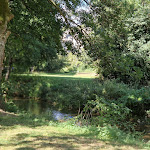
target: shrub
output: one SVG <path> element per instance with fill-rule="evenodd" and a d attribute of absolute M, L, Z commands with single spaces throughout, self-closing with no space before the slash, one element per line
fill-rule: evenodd
<path fill-rule="evenodd" d="M 110 104 L 112 111 L 115 106 L 122 109 L 126 109 L 127 108 L 131 110 L 129 114 L 133 116 L 139 116 L 143 117 L 146 113 L 150 106 L 150 101 L 149 103 L 150 95 L 150 87 L 134 88 L 123 83 L 119 83 L 115 80 L 107 80 L 101 83 L 96 80 L 91 80 L 68 78 L 47 77 L 31 76 L 14 76 L 10 81 L 3 85 L 7 92 L 7 96 L 16 96 L 33 99 L 38 99 L 47 101 L 60 108 L 61 109 L 72 109 L 76 111 L 80 108 L 82 111 L 86 104 L 90 102 L 96 103 L 98 100 L 102 103 L 106 102 Z"/>
<path fill-rule="evenodd" d="M 11 101 L 7 101 L 9 102 L 5 102 L 4 105 L 5 110 L 9 112 L 14 112 L 14 113 L 18 112 L 19 108 Z"/>

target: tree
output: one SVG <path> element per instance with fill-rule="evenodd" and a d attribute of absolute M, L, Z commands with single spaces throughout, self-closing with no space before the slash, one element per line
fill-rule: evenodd
<path fill-rule="evenodd" d="M 86 28 L 90 28 L 91 32 L 90 36 L 88 41 L 82 41 L 85 43 L 85 47 L 88 51 L 89 55 L 95 60 L 97 61 L 97 70 L 100 75 L 102 79 L 107 78 L 111 79 L 113 78 L 117 78 L 126 83 L 142 83 L 144 79 L 149 79 L 149 69 L 146 65 L 145 61 L 137 56 L 137 54 L 141 55 L 143 57 L 148 56 L 149 50 L 148 51 L 149 41 L 149 19 L 146 19 L 150 16 L 148 12 L 144 6 L 149 7 L 149 2 L 145 0 L 143 4 L 143 1 L 111 1 L 105 0 L 95 1 L 91 0 L 91 7 L 89 12 L 82 12 L 80 15 L 82 20 L 82 24 L 84 24 Z M 140 23 L 136 21 L 141 15 L 143 19 Z M 143 14 L 137 12 L 142 8 Z M 133 49 L 139 52 L 132 54 Z M 140 52 L 144 51 L 146 52 L 145 54 Z M 137 45 L 140 39 L 140 44 Z M 137 49 L 138 45 L 141 48 Z M 145 46 L 146 50 L 143 50 Z"/>
<path fill-rule="evenodd" d="M 3 64 L 4 56 L 5 44 L 8 37 L 10 33 L 11 32 L 7 31 L 7 24 L 13 17 L 13 15 L 12 15 L 8 6 L 8 1 L 6 0 L 0 0 L 0 107 L 2 107 L 2 97 L 1 88 L 2 76 Z"/>
<path fill-rule="evenodd" d="M 53 34 L 54 39 L 58 39 L 60 36 L 60 30 L 61 29 L 57 30 L 58 25 L 56 20 L 60 20 L 61 22 L 61 26 L 64 26 L 66 29 L 72 23 L 71 19 L 67 18 L 67 13 L 66 9 L 75 10 L 75 6 L 76 8 L 80 2 L 80 0 L 74 1 L 75 0 L 70 1 L 70 0 L 61 1 L 57 1 L 57 5 L 53 0 L 43 1 L 45 2 L 38 0 L 39 1 L 34 0 L 32 1 L 26 0 L 20 1 L 16 0 L 10 2 L 14 4 L 15 5 L 20 5 L 22 9 L 24 7 L 26 10 L 24 11 L 20 11 L 22 12 L 21 16 L 20 16 L 16 14 L 14 15 L 21 21 L 16 25 L 14 22 L 14 28 L 12 25 L 11 29 L 13 29 L 17 27 L 17 30 L 23 27 L 22 31 L 25 33 L 26 31 L 24 24 L 24 21 L 30 21 L 30 27 L 31 29 L 29 34 L 27 38 L 32 37 L 32 34 L 42 33 L 40 37 L 39 34 L 33 39 L 36 40 L 36 47 L 42 46 L 40 42 L 41 38 L 45 43 L 45 44 L 49 44 L 58 46 L 61 47 L 60 42 L 60 40 L 57 40 L 50 43 L 47 42 L 49 39 L 46 28 L 50 29 L 50 28 L 46 23 L 46 27 L 43 20 L 46 14 L 44 14 L 45 12 L 51 14 L 53 14 L 53 17 L 50 17 L 53 19 L 52 23 L 56 22 L 56 28 L 54 24 L 53 27 L 50 34 Z M 8 0 L 0 0 L 0 81 L 2 78 L 3 62 L 4 58 L 4 54 L 5 44 L 10 32 L 7 31 L 7 25 L 8 23 L 13 17 L 8 6 Z M 33 30 L 38 26 L 35 26 L 39 24 L 40 24 L 44 27 L 42 28 L 38 28 L 38 30 Z M 20 43 L 20 40 L 22 40 L 22 38 L 18 38 L 17 42 L 16 41 L 12 41 L 12 43 L 16 42 L 16 43 Z M 22 20 L 22 16 L 26 16 L 27 14 L 27 20 Z M 11 56 L 12 52 L 7 51 L 7 55 Z M 43 51 L 42 53 L 42 59 L 45 58 Z M 18 33 L 14 33 L 13 37 L 14 36 L 19 34 Z M 11 50 L 11 46 L 9 47 L 8 45 L 8 50 Z M 10 57 L 7 62 L 9 63 L 9 60 L 13 60 Z M 20 44 L 19 47 L 21 48 L 24 46 Z M 42 18 L 38 16 L 41 16 L 41 15 L 41 11 L 43 16 Z M 63 5 L 65 5 L 65 10 L 63 9 Z M 13 44 L 14 49 L 17 48 Z M 49 10 L 48 6 L 52 7 Z M 21 8 L 14 8 L 18 10 Z M 32 41 L 30 45 L 32 46 Z M 37 22 L 36 19 L 39 19 Z M 35 24 L 33 26 L 32 22 L 33 23 Z M 49 6 L 48 4 L 47 2 L 49 2 Z M 43 39 L 43 35 L 44 33 L 44 37 Z M 44 48 L 45 50 L 48 48 Z M 47 3 L 47 5 L 44 4 Z M 73 29 L 70 30 L 73 31 Z M 23 50 L 26 51 L 26 49 Z M 37 8 L 38 5 L 38 10 Z M 57 9 L 57 14 L 56 12 Z M 58 47 L 56 48 L 59 49 Z"/>
<path fill-rule="evenodd" d="M 139 8 L 135 11 L 134 12 L 131 17 L 126 20 L 126 26 L 128 30 L 128 40 L 127 38 L 128 44 L 127 42 L 128 50 L 127 55 L 130 55 L 134 60 L 134 65 L 133 70 L 135 78 L 143 83 L 145 83 L 150 80 L 150 18 L 149 20 L 150 14 L 149 9 L 150 5 L 145 1 L 145 4 L 142 3 Z"/>
<path fill-rule="evenodd" d="M 62 34 L 61 27 L 61 23 L 59 19 L 55 17 L 57 13 L 55 9 L 46 1 L 40 2 L 42 1 L 32 1 L 32 2 L 27 0 L 21 1 L 17 0 L 12 2 L 11 1 L 10 7 L 11 6 L 12 11 L 15 16 L 13 20 L 10 22 L 8 27 L 12 32 L 12 33 L 7 42 L 6 47 L 6 58 L 5 63 L 8 68 L 10 68 L 10 64 L 14 64 L 13 65 L 17 71 L 25 71 L 29 70 L 29 68 L 34 66 L 38 66 L 44 62 L 42 61 L 47 61 L 56 58 L 58 52 L 62 52 L 63 50 L 61 43 L 61 38 Z M 41 6 L 37 9 L 35 8 L 37 5 Z"/>
<path fill-rule="evenodd" d="M 7 39 L 10 34 L 10 31 L 7 31 L 7 25 L 9 21 L 13 18 L 13 15 L 12 15 L 8 6 L 8 1 L 6 0 L 1 0 L 0 3 L 0 80 L 2 79 L 2 75 L 3 65 L 4 54 L 5 44 Z"/>
<path fill-rule="evenodd" d="M 28 24 L 30 27 L 32 31 L 32 33 L 30 33 L 31 38 L 33 34 L 35 35 L 40 32 L 42 31 L 42 35 L 43 33 L 43 29 L 49 28 L 49 26 L 44 26 L 44 24 L 43 20 L 45 17 L 45 20 L 48 19 L 45 15 L 47 16 L 47 13 L 53 14 L 53 17 L 49 17 L 54 19 L 53 20 L 52 23 L 56 22 L 55 19 L 61 21 L 61 26 L 65 28 L 63 29 L 70 28 L 71 34 L 73 35 L 76 31 L 76 30 L 72 25 L 72 24 L 76 24 L 76 26 L 78 26 L 71 18 L 72 14 L 77 14 L 75 11 L 76 7 L 80 5 L 82 1 L 78 0 L 74 1 L 75 0 L 54 1 L 53 0 L 43 1 L 45 2 L 41 1 L 32 0 L 34 1 L 24 0 L 20 1 L 16 0 L 14 1 L 10 1 L 11 6 L 12 10 L 14 6 L 14 11 L 17 22 L 16 25 L 14 22 L 14 26 L 11 27 L 12 31 L 13 34 L 14 33 L 15 37 L 20 33 L 15 33 L 13 32 L 15 28 L 16 29 L 19 30 L 22 28 L 24 28 L 20 31 L 26 32 L 26 27 L 24 24 L 26 20 L 26 22 L 30 21 L 30 24 Z M 50 32 L 55 36 L 54 39 L 58 39 L 59 35 L 60 37 L 59 29 L 58 25 L 57 23 L 55 28 L 54 26 L 56 25 L 53 25 L 52 29 L 54 29 L 54 30 Z M 6 15 L 10 12 L 9 8 L 6 10 L 2 9 L 4 5 L 7 5 L 6 7 L 8 7 L 8 2 L 9 1 L 1 0 L 2 7 L 1 8 L 3 12 L 1 12 L 6 14 L 1 16 L 8 16 Z M 38 28 L 38 30 L 34 30 L 37 26 L 37 24 L 40 24 L 44 27 L 42 28 Z M 59 39 L 52 44 L 56 44 L 60 46 L 60 41 L 58 44 Z M 5 24 L 5 28 L 7 28 L 7 25 L 8 21 L 6 21 Z M 38 37 L 36 40 L 40 40 L 38 39 L 39 37 L 39 35 L 37 35 Z M 46 29 L 45 35 L 47 34 L 47 30 Z M 35 22 L 36 19 L 39 19 L 39 20 Z M 16 42 L 20 43 L 19 40 L 17 39 L 18 41 Z M 18 5 L 20 7 L 15 7 Z M 42 14 L 44 16 L 41 18 Z M 24 16 L 28 17 L 26 19 Z M 35 8 L 38 6 L 38 9 Z M 24 20 L 21 18 L 24 17 Z M 35 23 L 35 26 L 32 24 Z M 3 57 L 1 60 L 3 61 Z M 9 48 L 8 48 L 9 50 L 11 49 Z M 48 3 L 49 1 L 49 5 Z M 21 12 L 20 10 L 21 8 Z M 39 18 L 40 15 L 40 19 Z"/>
<path fill-rule="evenodd" d="M 127 14 L 131 11 L 126 3 L 121 1 L 107 1 L 100 0 L 102 1 L 91 1 L 91 8 L 89 12 L 90 13 L 82 12 L 81 15 L 82 23 L 85 24 L 86 28 L 90 28 L 91 32 L 91 34 L 89 40 L 90 42 L 85 41 L 85 46 L 88 51 L 89 55 L 95 60 L 97 61 L 98 73 L 107 78 L 116 78 L 121 73 L 118 73 L 122 71 L 118 65 L 118 61 L 120 62 L 125 59 L 122 55 L 123 51 L 124 51 L 128 48 L 126 48 L 126 43 L 127 33 L 124 27 L 125 25 L 124 21 L 127 16 Z"/>

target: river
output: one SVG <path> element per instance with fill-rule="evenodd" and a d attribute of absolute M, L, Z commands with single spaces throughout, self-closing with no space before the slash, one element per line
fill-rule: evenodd
<path fill-rule="evenodd" d="M 20 110 L 27 112 L 33 115 L 37 115 L 37 116 L 42 114 L 43 115 L 49 116 L 48 115 L 54 119 L 55 120 L 63 120 L 71 118 L 74 116 L 72 113 L 66 110 L 67 111 L 62 111 L 57 108 L 55 108 L 50 104 L 46 102 L 42 101 L 35 100 L 23 99 L 16 99 L 12 100 L 14 103 L 19 109 Z"/>

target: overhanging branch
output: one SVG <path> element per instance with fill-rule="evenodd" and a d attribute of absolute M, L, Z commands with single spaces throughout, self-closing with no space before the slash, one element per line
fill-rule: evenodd
<path fill-rule="evenodd" d="M 69 24 L 71 23 L 75 24 L 83 35 L 86 35 L 85 37 L 89 44 L 91 45 L 90 41 L 86 36 L 88 36 L 90 38 L 88 33 L 84 30 L 82 26 L 78 24 L 74 21 L 66 17 L 65 14 L 61 8 L 52 0 L 48 0 L 49 3 L 55 7 L 60 14 L 64 19 L 66 23 L 68 26 L 72 26 Z M 74 33 L 74 32 L 71 27 L 70 28 L 71 32 Z"/>

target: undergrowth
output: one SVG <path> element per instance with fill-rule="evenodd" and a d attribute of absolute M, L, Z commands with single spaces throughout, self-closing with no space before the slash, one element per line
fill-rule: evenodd
<path fill-rule="evenodd" d="M 14 76 L 7 82 L 3 83 L 3 88 L 8 98 L 13 97 L 18 97 L 34 99 L 39 99 L 50 103 L 57 106 L 61 109 L 70 109 L 68 110 L 75 109 L 73 110 L 83 109 L 87 103 L 87 102 L 91 101 L 96 102 L 97 99 L 100 99 L 114 105 L 119 105 L 116 107 L 126 107 L 131 110 L 131 114 L 139 116 L 144 116 L 146 112 L 150 107 L 150 87 L 144 87 L 138 88 L 132 87 L 123 83 L 119 83 L 115 80 L 108 80 L 101 83 L 98 80 L 94 79 L 67 77 L 59 76 L 61 77 L 53 76 L 55 77 L 43 76 L 36 76 Z"/>
<path fill-rule="evenodd" d="M 146 87 L 138 88 L 127 85 L 123 83 L 119 83 L 115 80 L 109 80 L 102 82 L 100 82 L 96 79 L 79 78 L 58 76 L 50 77 L 52 76 L 25 76 L 17 75 L 13 76 L 11 80 L 3 85 L 3 88 L 7 94 L 7 97 L 18 97 L 34 99 L 39 99 L 42 101 L 46 101 L 54 106 L 59 108 L 59 110 L 71 110 L 76 111 L 76 114 L 80 109 L 80 114 L 77 119 L 80 120 L 82 125 L 93 125 L 101 128 L 107 126 L 107 125 L 111 126 L 115 126 L 122 130 L 134 132 L 134 128 L 142 123 L 144 123 L 143 127 L 150 123 L 149 118 L 147 113 L 150 107 L 150 88 Z"/>

